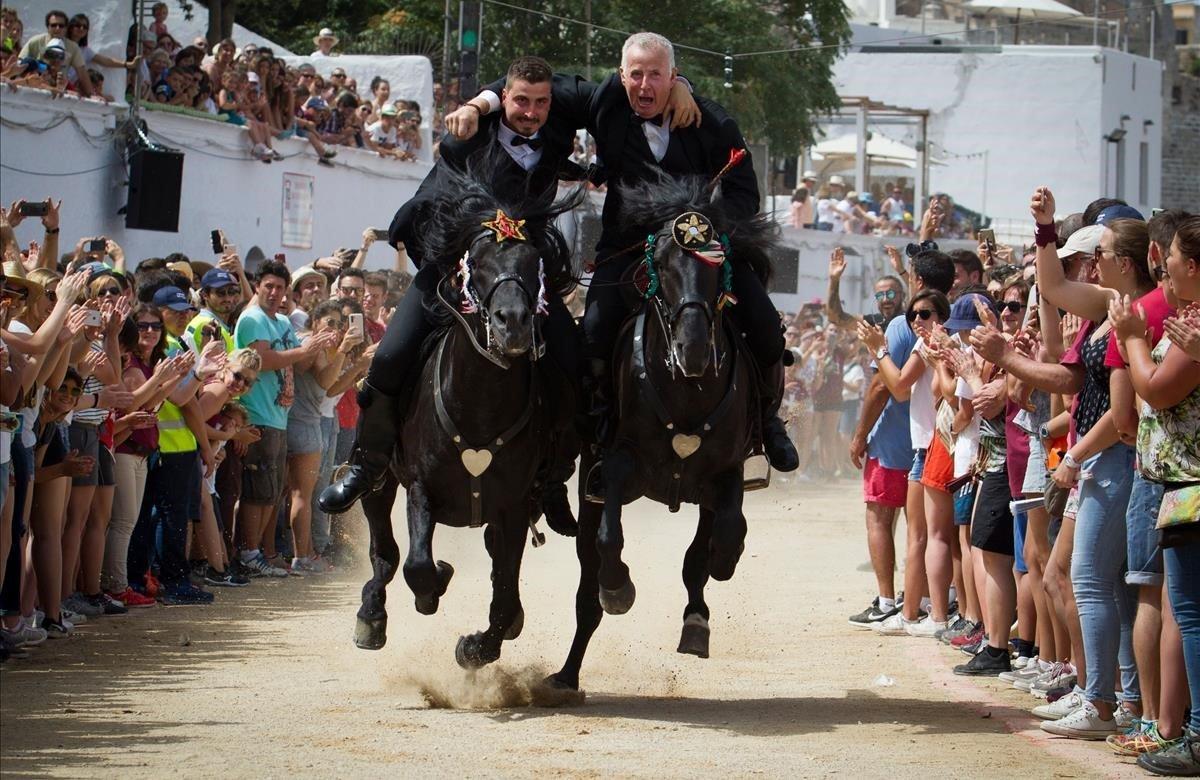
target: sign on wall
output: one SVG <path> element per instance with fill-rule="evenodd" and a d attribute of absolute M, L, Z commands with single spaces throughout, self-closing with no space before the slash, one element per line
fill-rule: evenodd
<path fill-rule="evenodd" d="M 311 249 L 313 245 L 313 207 L 315 182 L 314 177 L 301 174 L 283 173 L 282 235 L 281 246 L 304 249 Z"/>

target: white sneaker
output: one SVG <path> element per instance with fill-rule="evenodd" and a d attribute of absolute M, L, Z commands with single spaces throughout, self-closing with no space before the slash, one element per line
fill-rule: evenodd
<path fill-rule="evenodd" d="M 937 632 L 945 629 L 948 625 L 948 621 L 935 621 L 930 616 L 923 619 L 912 623 L 905 622 L 904 631 L 910 636 L 926 638 L 933 638 Z"/>
<path fill-rule="evenodd" d="M 1124 706 L 1119 704 L 1114 711 L 1114 719 L 1119 730 L 1124 731 L 1130 728 L 1142 719 Z"/>
<path fill-rule="evenodd" d="M 1041 668 L 1039 659 L 1035 657 L 1031 659 L 1024 659 L 1024 657 L 1019 657 L 1012 665 L 1014 670 L 1007 672 L 1003 672 L 998 675 L 999 680 L 1012 683 L 1019 679 L 1025 679 L 1032 680 L 1041 675 L 1044 670 Z M 1018 662 L 1023 660 L 1026 661 L 1018 666 Z"/>
<path fill-rule="evenodd" d="M 1035 707 L 1031 712 L 1034 716 L 1043 720 L 1056 721 L 1068 715 L 1083 706 L 1085 699 L 1081 693 L 1074 691 L 1053 702 Z"/>
<path fill-rule="evenodd" d="M 1100 717 L 1097 709 L 1090 701 L 1084 700 L 1082 706 L 1058 720 L 1040 723 L 1041 730 L 1051 734 L 1077 739 L 1096 740 L 1104 739 L 1108 736 L 1117 733 L 1118 729 L 1115 717 L 1105 720 Z"/>
<path fill-rule="evenodd" d="M 908 635 L 907 627 L 910 625 L 916 625 L 918 621 L 909 621 L 903 617 L 903 614 L 899 612 L 880 622 L 872 624 L 872 629 L 878 633 L 885 636 L 904 636 Z"/>
<path fill-rule="evenodd" d="M 1011 665 L 1014 670 L 1023 670 L 1032 662 L 1036 661 L 1036 657 L 1032 658 L 1024 656 L 1019 656 L 1015 659 L 1014 659 Z"/>

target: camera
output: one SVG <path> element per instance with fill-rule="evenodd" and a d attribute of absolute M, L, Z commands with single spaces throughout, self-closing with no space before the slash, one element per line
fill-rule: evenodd
<path fill-rule="evenodd" d="M 34 216 L 38 217 L 45 216 L 48 212 L 48 203 L 44 201 L 40 202 L 22 202 L 19 206 L 19 213 L 23 216 Z"/>

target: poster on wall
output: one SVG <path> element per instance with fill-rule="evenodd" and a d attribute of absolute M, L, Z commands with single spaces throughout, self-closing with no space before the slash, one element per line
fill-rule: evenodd
<path fill-rule="evenodd" d="M 313 223 L 314 177 L 301 174 L 283 173 L 282 243 L 284 247 L 311 249 L 313 245 Z"/>

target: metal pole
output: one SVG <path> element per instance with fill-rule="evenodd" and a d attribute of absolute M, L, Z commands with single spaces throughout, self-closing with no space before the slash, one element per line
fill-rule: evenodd
<path fill-rule="evenodd" d="M 451 0 L 445 0 L 444 11 L 443 52 L 441 75 L 441 79 L 443 91 L 443 100 L 444 102 L 449 90 L 449 77 L 451 53 Z"/>
<path fill-rule="evenodd" d="M 982 192 L 981 217 L 986 220 L 987 214 L 988 171 L 989 159 L 989 150 L 983 150 L 983 169 Z"/>
<path fill-rule="evenodd" d="M 1149 53 L 1149 58 L 1154 60 L 1155 54 L 1156 17 L 1157 15 L 1157 6 L 1151 5 L 1149 9 L 1150 17 L 1150 30 Z"/>
<path fill-rule="evenodd" d="M 1094 0 L 1093 34 L 1092 46 L 1098 46 L 1098 37 L 1100 4 L 1100 0 Z"/>
<path fill-rule="evenodd" d="M 927 167 L 926 162 L 928 155 L 927 128 L 927 118 L 923 115 L 920 120 L 915 163 L 916 163 L 913 199 L 913 210 L 914 222 L 919 225 L 924 209 L 924 203 L 927 186 Z"/>
<path fill-rule="evenodd" d="M 592 81 L 592 67 L 591 46 L 592 32 L 591 19 L 592 5 L 591 0 L 585 0 L 585 19 L 586 23 L 585 30 L 585 76 L 587 80 Z"/>
<path fill-rule="evenodd" d="M 856 114 L 856 146 L 855 185 L 860 194 L 868 191 L 867 180 L 867 102 L 864 98 L 859 104 Z"/>
<path fill-rule="evenodd" d="M 129 115 L 131 120 L 136 124 L 140 118 L 140 110 L 142 79 L 142 69 L 139 61 L 138 67 L 134 69 L 134 80 L 133 97 L 131 102 Z M 136 39 L 135 52 L 137 57 L 142 58 L 144 53 L 143 44 L 142 21 L 145 17 L 145 0 L 137 0 L 134 11 L 136 15 L 134 22 Z"/>

